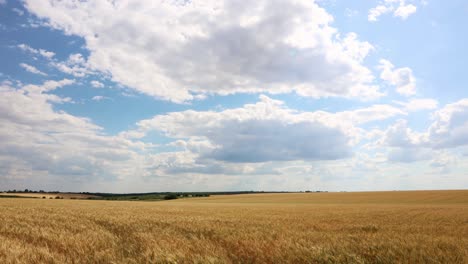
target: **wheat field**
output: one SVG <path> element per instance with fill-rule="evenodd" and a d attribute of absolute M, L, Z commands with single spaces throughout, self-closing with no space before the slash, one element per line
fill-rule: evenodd
<path fill-rule="evenodd" d="M 228 195 L 155 202 L 98 201 L 78 200 L 20 199 L 6 198 L 0 199 L 0 263 L 468 263 L 468 191 L 422 191 L 416 192 L 324 193 Z"/>

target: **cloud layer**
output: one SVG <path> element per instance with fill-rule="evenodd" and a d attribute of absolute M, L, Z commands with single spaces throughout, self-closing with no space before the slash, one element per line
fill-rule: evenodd
<path fill-rule="evenodd" d="M 374 145 L 387 151 L 387 161 L 409 164 L 423 160 L 430 160 L 432 167 L 442 173 L 457 164 L 458 158 L 444 150 L 468 145 L 468 104 L 466 99 L 445 106 L 434 112 L 432 123 L 424 133 L 409 129 L 406 121 L 399 121 L 384 131 L 370 132 L 363 127 L 388 119 L 405 117 L 408 113 L 395 105 L 373 105 L 368 107 L 334 113 L 322 111 L 303 112 L 289 108 L 281 101 L 262 95 L 257 103 L 220 111 L 195 111 L 191 110 L 157 115 L 152 118 L 139 121 L 134 130 L 125 131 L 115 136 L 106 135 L 88 119 L 74 116 L 54 109 L 53 105 L 72 102 L 70 98 L 53 95 L 57 88 L 74 84 L 73 80 L 65 79 L 60 81 L 47 81 L 40 85 L 24 85 L 16 88 L 5 82 L 1 87 L 0 110 L 0 120 L 4 126 L 0 127 L 0 172 L 7 177 L 0 180 L 10 183 L 26 179 L 34 186 L 41 186 L 41 182 L 55 182 L 52 186 L 76 185 L 102 181 L 117 182 L 159 182 L 158 188 L 180 186 L 179 190 L 196 186 L 207 188 L 226 188 L 232 184 L 237 187 L 247 179 L 258 185 L 261 178 L 267 185 L 282 181 L 279 177 L 292 177 L 296 179 L 294 186 L 301 181 L 298 177 L 324 177 L 323 181 L 332 181 L 336 175 L 363 172 L 379 173 L 383 163 L 379 153 L 366 152 L 367 146 Z M 169 144 L 157 146 L 151 143 L 152 133 L 162 134 L 169 139 Z M 217 185 L 215 179 L 222 179 L 223 184 Z"/>
<path fill-rule="evenodd" d="M 444 82 L 444 92 L 435 91 L 443 78 L 419 61 L 419 56 L 407 57 L 398 49 L 419 49 L 423 40 L 412 39 L 411 45 L 402 46 L 400 37 L 411 37 L 412 28 L 446 37 L 427 25 L 426 16 L 413 20 L 407 31 L 402 28 L 406 23 L 392 24 L 392 29 L 385 23 L 365 28 L 357 17 L 370 7 L 364 3 L 358 3 L 354 18 L 332 17 L 323 7 L 330 6 L 327 1 L 297 0 L 263 0 L 251 2 L 228 0 L 161 1 L 133 0 L 93 1 L 25 0 L 4 10 L 8 15 L 0 24 L 0 29 L 10 41 L 0 52 L 8 52 L 0 78 L 0 187 L 125 192 L 139 191 L 224 190 L 298 190 L 308 189 L 349 190 L 467 187 L 468 153 L 468 102 L 462 91 L 449 87 L 463 82 Z M 386 13 L 404 20 L 419 10 L 423 0 L 381 0 L 369 13 L 368 20 L 378 20 Z M 428 43 L 430 50 L 447 49 L 451 43 Z M 359 34 L 337 30 L 345 20 L 347 29 L 357 26 Z M 454 66 L 448 62 L 441 71 L 451 72 Z M 372 39 L 375 47 L 365 39 Z"/>
<path fill-rule="evenodd" d="M 196 154 L 202 159 L 211 159 L 228 162 L 245 162 L 250 163 L 272 161 L 310 160 L 333 160 L 346 158 L 351 156 L 351 147 L 359 141 L 362 132 L 356 125 L 367 123 L 406 114 L 405 112 L 388 105 L 375 105 L 367 108 L 335 113 L 321 111 L 311 112 L 299 112 L 285 107 L 281 101 L 274 100 L 266 96 L 260 96 L 260 101 L 255 104 L 249 104 L 239 108 L 226 110 L 219 112 L 205 112 L 187 111 L 155 116 L 154 118 L 140 121 L 137 130 L 125 132 L 125 136 L 138 138 L 146 136 L 150 131 L 162 132 L 165 136 L 179 140 L 174 143 Z"/>
<path fill-rule="evenodd" d="M 41 181 L 52 186 L 58 182 L 82 182 L 88 180 L 97 180 L 101 178 L 118 178 L 126 175 L 127 163 L 135 160 L 137 150 L 142 149 L 144 145 L 114 136 L 106 136 L 100 133 L 101 128 L 92 123 L 89 119 L 74 116 L 61 111 L 55 111 L 52 105 L 70 102 L 70 98 L 64 98 L 50 93 L 64 86 L 74 84 L 73 80 L 64 79 L 60 81 L 47 81 L 40 85 L 27 85 L 17 88 L 4 83 L 0 87 L 0 124 L 0 174 L 8 177 L 0 180 L 9 180 L 13 181 L 28 178 L 30 183 L 39 186 Z"/>
<path fill-rule="evenodd" d="M 279 93 L 295 92 L 303 96 L 318 97 L 338 96 L 342 97 L 375 98 L 381 96 L 373 81 L 372 72 L 361 63 L 373 46 L 361 40 L 353 33 L 341 37 L 335 28 L 331 27 L 332 18 L 327 12 L 312 1 L 305 0 L 289 1 L 266 1 L 244 2 L 227 0 L 223 1 L 192 1 L 188 2 L 152 1 L 116 1 L 84 2 L 47 0 L 43 1 L 25 1 L 28 11 L 44 19 L 49 26 L 84 38 L 90 54 L 87 60 L 87 67 L 110 74 L 113 80 L 145 94 L 177 102 L 192 100 L 199 94 L 225 94 L 258 92 Z M 69 65 L 58 65 L 63 70 L 74 74 Z"/>

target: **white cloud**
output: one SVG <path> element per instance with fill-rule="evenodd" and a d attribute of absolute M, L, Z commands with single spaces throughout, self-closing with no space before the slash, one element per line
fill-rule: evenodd
<path fill-rule="evenodd" d="M 158 116 L 152 119 L 139 122 L 140 128 L 158 130 L 173 138 L 191 138 L 185 143 L 189 150 L 200 153 L 202 157 L 231 162 L 260 162 L 280 160 L 315 159 L 338 159 L 350 156 L 349 139 L 344 130 L 331 124 L 327 124 L 317 118 L 308 119 L 281 107 L 281 103 L 262 96 L 262 101 L 254 105 L 247 105 L 242 108 L 228 110 L 221 112 L 201 112 L 189 111 Z"/>
<path fill-rule="evenodd" d="M 377 21 L 380 16 L 389 13 L 393 13 L 394 16 L 400 18 L 404 20 L 417 11 L 417 7 L 415 5 L 406 3 L 406 0 L 382 0 L 379 5 L 375 7 L 370 9 L 368 13 L 368 21 L 374 22 Z"/>
<path fill-rule="evenodd" d="M 350 111 L 339 112 L 335 114 L 347 122 L 351 122 L 354 124 L 362 124 L 375 121 L 384 120 L 393 117 L 401 115 L 408 115 L 404 110 L 388 105 L 374 105 L 369 107 Z"/>
<path fill-rule="evenodd" d="M 428 143 L 429 139 L 428 133 L 415 131 L 408 127 L 408 121 L 401 119 L 383 131 L 378 129 L 371 131 L 371 135 L 367 138 L 370 140 L 377 138 L 377 142 L 370 143 L 371 148 L 375 150 L 376 149 L 382 153 L 386 153 L 386 161 L 401 163 L 411 163 L 419 161 L 430 160 L 433 156 L 433 151 Z"/>
<path fill-rule="evenodd" d="M 63 61 L 59 62 L 55 61 L 51 63 L 52 65 L 60 71 L 64 73 L 69 74 L 75 77 L 84 77 L 90 74 L 94 73 L 89 67 L 86 61 L 83 57 L 82 54 L 76 53 L 78 54 L 72 54 L 68 57 L 67 61 Z"/>
<path fill-rule="evenodd" d="M 359 40 L 354 32 L 341 38 L 336 29 L 329 25 L 333 19 L 327 12 L 312 1 L 305 0 L 291 1 L 258 1 L 250 2 L 229 0 L 221 1 L 189 1 L 182 4 L 168 1 L 161 2 L 125 1 L 82 2 L 78 5 L 52 0 L 38 2 L 25 0 L 28 11 L 46 20 L 50 26 L 84 38 L 90 54 L 86 61 L 88 67 L 111 75 L 113 80 L 145 94 L 177 102 L 193 100 L 196 94 L 221 94 L 265 92 L 272 93 L 296 92 L 302 96 L 319 97 L 335 96 L 368 99 L 381 96 L 378 87 L 373 84 L 373 74 L 361 62 L 372 48 L 369 43 Z M 65 65 L 61 65 L 63 72 L 73 72 Z"/>
<path fill-rule="evenodd" d="M 409 128 L 406 120 L 398 120 L 395 124 L 389 127 L 385 132 L 383 139 L 384 144 L 391 147 L 410 148 L 416 148 L 421 147 L 428 146 L 429 138 L 428 134 L 424 133 L 416 132 Z"/>
<path fill-rule="evenodd" d="M 59 81 L 48 81 L 40 85 L 24 85 L 20 87 L 11 87 L 12 83 L 4 82 L 0 88 L 0 145 L 0 172 L 2 185 L 43 189 L 48 182 L 47 188 L 70 190 L 132 191 L 179 190 L 275 189 L 280 185 L 282 189 L 294 190 L 305 188 L 337 189 L 345 183 L 350 189 L 387 188 L 390 180 L 387 175 L 395 171 L 402 172 L 398 164 L 424 160 L 429 167 L 441 172 L 455 166 L 457 158 L 438 150 L 433 155 L 429 152 L 438 147 L 426 144 L 436 131 L 442 136 L 452 137 L 445 127 L 462 128 L 466 122 L 468 103 L 462 101 L 446 106 L 434 114 L 434 127 L 425 134 L 408 129 L 407 123 L 400 121 L 387 133 L 388 159 L 393 162 L 387 164 L 381 153 L 371 156 L 359 151 L 356 139 L 366 132 L 359 125 L 407 114 L 403 110 L 387 105 L 376 105 L 361 109 L 332 113 L 322 111 L 300 112 L 286 107 L 283 102 L 262 95 L 259 102 L 238 108 L 219 111 L 187 111 L 170 113 L 139 122 L 137 129 L 114 136 L 107 135 L 89 119 L 71 115 L 63 111 L 56 110 L 53 104 L 67 102 L 71 100 L 54 95 L 54 90 L 66 85 L 74 84 L 73 80 L 64 79 Z M 143 139 L 147 142 L 154 131 L 163 133 L 174 141 L 164 147 L 136 140 Z M 436 175 L 425 178 L 437 183 Z M 160 147 L 175 149 L 165 153 Z"/>
<path fill-rule="evenodd" d="M 430 153 L 436 151 L 439 155 L 441 150 L 446 150 L 460 148 L 468 145 L 468 99 L 463 99 L 454 103 L 445 106 L 432 114 L 432 124 L 424 131 L 420 132 L 412 130 L 408 125 L 408 121 L 400 120 L 381 133 L 374 133 L 381 137 L 376 143 L 381 147 L 390 147 L 389 160 L 393 160 L 410 162 L 435 157 Z"/>
<path fill-rule="evenodd" d="M 45 98 L 51 98 L 46 94 L 42 94 L 43 93 L 55 90 L 55 89 L 75 83 L 75 80 L 66 79 L 62 79 L 64 80 L 56 81 L 52 80 L 46 81 L 41 85 L 40 86 L 36 85 L 27 85 L 23 86 L 23 90 L 26 91 L 31 94 L 40 94 Z M 53 97 L 60 98 L 55 96 L 51 95 L 49 96 Z"/>
<path fill-rule="evenodd" d="M 410 112 L 412 112 L 424 110 L 432 110 L 437 109 L 438 105 L 438 101 L 434 99 L 428 98 L 421 98 L 417 99 L 412 99 L 406 102 L 395 102 L 398 104 L 404 107 L 404 109 Z"/>
<path fill-rule="evenodd" d="M 379 5 L 379 6 L 372 8 L 369 10 L 368 19 L 370 21 L 377 21 L 379 16 L 380 16 L 387 13 L 392 11 L 392 8 L 388 6 L 383 5 Z"/>
<path fill-rule="evenodd" d="M 97 101 L 101 101 L 107 99 L 108 99 L 108 97 L 102 96 L 95 96 L 90 100 Z"/>
<path fill-rule="evenodd" d="M 25 63 L 20 63 L 19 65 L 25 70 L 31 73 L 38 74 L 38 75 L 47 76 L 47 74 L 39 70 L 35 67 L 31 65 L 29 65 Z"/>
<path fill-rule="evenodd" d="M 93 87 L 96 88 L 103 88 L 104 86 L 104 84 L 98 81 L 94 80 L 90 82 Z"/>
<path fill-rule="evenodd" d="M 154 145 L 128 139 L 122 136 L 108 136 L 103 133 L 101 128 L 87 119 L 74 116 L 62 111 L 54 110 L 53 103 L 69 101 L 52 93 L 55 89 L 72 84 L 73 80 L 64 79 L 60 81 L 48 81 L 41 85 L 27 85 L 20 87 L 11 87 L 5 82 L 0 88 L 0 122 L 4 125 L 0 126 L 0 171 L 2 186 L 11 186 L 15 188 L 49 189 L 99 191 L 144 191 L 217 190 L 236 189 L 243 186 L 247 188 L 245 175 L 259 177 L 279 174 L 268 163 L 264 164 L 228 163 L 216 160 L 200 160 L 199 152 L 211 146 L 202 140 L 197 139 L 185 140 L 174 144 L 186 144 L 187 148 L 198 151 L 161 152 L 155 155 L 152 151 Z M 258 178 L 250 178 L 253 185 Z"/>
<path fill-rule="evenodd" d="M 64 79 L 60 81 L 48 81 L 41 85 L 27 85 L 17 88 L 2 84 L 0 88 L 0 124 L 0 170 L 1 180 L 13 182 L 21 181 L 29 186 L 44 186 L 44 182 L 48 182 L 49 187 L 55 184 L 60 184 L 54 188 L 80 188 L 76 186 L 86 181 L 93 182 L 99 179 L 124 177 L 133 174 L 140 165 L 139 160 L 145 159 L 136 152 L 141 151 L 146 147 L 143 143 L 135 142 L 116 136 L 107 136 L 102 133 L 100 127 L 92 123 L 89 119 L 74 116 L 62 111 L 54 110 L 53 103 L 67 102 L 70 98 L 63 98 L 49 92 L 61 87 L 72 84 L 73 80 Z"/>
<path fill-rule="evenodd" d="M 468 99 L 461 99 L 463 100 L 447 105 L 433 113 L 432 117 L 433 121 L 427 130 L 423 132 L 416 132 L 408 127 L 408 122 L 404 120 L 400 120 L 396 123 L 388 128 L 384 134 L 383 141 L 387 145 L 391 147 L 412 148 L 427 148 L 438 149 L 453 148 L 468 145 Z"/>
<path fill-rule="evenodd" d="M 4 5 L 8 2 L 6 0 L 0 0 L 0 5 Z"/>
<path fill-rule="evenodd" d="M 394 65 L 388 60 L 381 59 L 379 67 L 381 70 L 380 78 L 390 84 L 396 87 L 396 91 L 400 94 L 407 96 L 414 95 L 416 92 L 416 81 L 411 69 L 408 67 L 399 68 L 395 69 Z"/>
<path fill-rule="evenodd" d="M 158 115 L 151 119 L 139 121 L 137 130 L 127 132 L 123 136 L 141 138 L 150 131 L 156 131 L 164 133 L 167 137 L 178 139 L 177 146 L 184 147 L 187 151 L 197 154 L 200 159 L 208 159 L 231 162 L 256 162 L 302 160 L 331 160 L 345 158 L 351 156 L 351 148 L 362 131 L 354 125 L 385 119 L 406 113 L 394 107 L 383 105 L 377 105 L 364 109 L 334 113 L 320 111 L 314 112 L 299 112 L 286 108 L 281 101 L 274 100 L 262 95 L 258 103 L 245 105 L 244 107 L 216 112 L 208 111 L 204 112 L 188 111 L 170 113 L 166 115 Z"/>
<path fill-rule="evenodd" d="M 449 148 L 468 145 L 468 99 L 463 99 L 447 105 L 434 113 L 433 117 L 434 121 L 429 130 L 430 138 L 431 142 L 435 148 Z"/>
<path fill-rule="evenodd" d="M 415 5 L 409 4 L 407 5 L 401 5 L 395 10 L 394 15 L 394 16 L 402 18 L 403 20 L 407 19 L 410 15 L 415 13 L 417 11 L 417 7 Z"/>
<path fill-rule="evenodd" d="M 40 55 L 47 59 L 50 59 L 55 56 L 55 53 L 53 52 L 42 49 L 35 49 L 25 44 L 19 44 L 17 47 L 22 50 L 30 53 Z"/>

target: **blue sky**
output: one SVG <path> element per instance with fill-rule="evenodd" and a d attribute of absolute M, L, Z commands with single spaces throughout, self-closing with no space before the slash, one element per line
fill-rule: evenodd
<path fill-rule="evenodd" d="M 468 97 L 464 78 L 468 63 L 468 39 L 464 25 L 468 23 L 468 3 L 461 1 L 402 0 L 346 1 L 316 0 L 239 2 L 230 0 L 220 1 L 29 1 L 0 0 L 0 189 L 39 189 L 73 191 L 141 192 L 150 191 L 281 190 L 347 190 L 468 189 Z"/>

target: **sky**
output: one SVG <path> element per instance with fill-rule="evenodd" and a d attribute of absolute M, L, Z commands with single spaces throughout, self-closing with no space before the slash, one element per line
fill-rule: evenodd
<path fill-rule="evenodd" d="M 114 0 L 100 1 L 66 0 L 0 0 L 0 190 L 17 189 L 106 192 L 194 191 L 229 191 L 244 190 L 267 191 L 357 191 L 435 189 L 468 189 L 468 92 L 466 82 L 468 63 L 468 2 L 463 0 L 444 1 L 428 0 L 369 0 L 365 1 L 327 0 L 268 0 L 248 1 L 226 0 Z"/>

